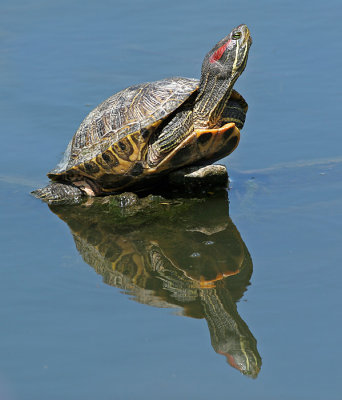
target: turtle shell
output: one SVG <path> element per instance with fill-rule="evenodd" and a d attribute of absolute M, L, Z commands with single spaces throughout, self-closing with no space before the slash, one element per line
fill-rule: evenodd
<path fill-rule="evenodd" d="M 54 180 L 79 174 L 97 179 L 114 167 L 122 167 L 122 172 L 126 171 L 132 162 L 140 158 L 144 146 L 146 147 L 148 139 L 161 122 L 185 102 L 192 94 L 198 90 L 199 80 L 177 77 L 132 86 L 113 95 L 91 111 L 81 124 L 68 146 L 62 160 L 53 170 L 48 173 L 48 177 Z"/>

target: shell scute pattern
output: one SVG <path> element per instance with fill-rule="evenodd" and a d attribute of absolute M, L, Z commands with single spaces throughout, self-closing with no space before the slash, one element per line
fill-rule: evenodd
<path fill-rule="evenodd" d="M 92 160 L 105 170 L 111 165 L 116 164 L 117 158 L 115 154 L 119 155 L 120 161 L 132 160 L 132 154 L 139 153 L 149 134 L 149 129 L 158 127 L 160 122 L 187 100 L 191 94 L 197 90 L 199 82 L 197 79 L 179 78 L 170 78 L 159 81 L 132 86 L 110 97 L 89 113 L 80 126 L 69 145 L 62 161 L 48 176 L 59 175 L 66 173 L 71 169 L 79 169 L 84 173 L 84 164 Z M 106 155 L 108 160 L 108 167 L 106 167 Z M 101 154 L 106 154 L 100 161 Z"/>

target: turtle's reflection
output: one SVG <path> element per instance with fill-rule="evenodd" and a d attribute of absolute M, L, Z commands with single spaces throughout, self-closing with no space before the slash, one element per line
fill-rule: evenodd
<path fill-rule="evenodd" d="M 158 197 L 150 197 L 124 209 L 119 207 L 117 198 L 110 197 L 99 199 L 76 206 L 50 206 L 51 210 L 69 225 L 77 248 L 86 263 L 93 267 L 102 276 L 105 283 L 122 289 L 138 302 L 159 307 L 180 307 L 184 315 L 196 318 L 205 318 L 208 324 L 213 348 L 217 353 L 225 355 L 229 364 L 245 374 L 253 377 L 257 376 L 261 366 L 261 359 L 257 350 L 256 341 L 245 322 L 241 318 L 237 311 L 236 302 L 241 298 L 249 283 L 253 267 L 249 253 L 238 231 L 228 215 L 228 194 L 224 191 L 206 199 L 165 200 Z"/>

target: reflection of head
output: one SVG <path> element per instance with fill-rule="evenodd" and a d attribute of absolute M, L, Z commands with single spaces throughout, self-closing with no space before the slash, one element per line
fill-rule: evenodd
<path fill-rule="evenodd" d="M 227 362 L 234 368 L 238 370 L 244 374 L 253 377 L 251 378 L 256 378 L 260 370 L 260 362 L 254 353 L 249 350 L 243 351 L 239 349 L 234 350 L 233 348 L 230 353 L 225 353 L 218 351 L 219 354 L 226 356 Z"/>
<path fill-rule="evenodd" d="M 123 289 L 139 302 L 159 307 L 181 307 L 184 315 L 207 320 L 213 347 L 216 352 L 225 355 L 230 364 L 245 374 L 256 376 L 261 360 L 256 348 L 256 341 L 246 325 L 238 315 L 235 303 L 243 294 L 249 282 L 252 272 L 252 261 L 238 231 L 228 216 L 228 203 L 225 191 L 223 196 L 219 195 L 208 199 L 190 199 L 175 203 L 164 200 L 148 204 L 141 213 L 141 207 L 126 216 L 110 202 L 97 199 L 91 204 L 67 206 L 51 206 L 52 210 L 70 226 L 78 250 L 86 262 L 102 275 L 105 283 Z"/>
<path fill-rule="evenodd" d="M 203 307 L 210 333 L 212 346 L 217 353 L 226 356 L 228 363 L 233 367 L 237 369 L 244 374 L 254 378 L 258 375 L 261 365 L 261 359 L 256 346 L 256 341 L 245 322 L 241 318 L 238 313 L 235 302 L 231 298 L 229 290 L 224 286 L 224 282 L 220 282 L 219 287 L 212 289 L 202 290 L 200 294 Z"/>

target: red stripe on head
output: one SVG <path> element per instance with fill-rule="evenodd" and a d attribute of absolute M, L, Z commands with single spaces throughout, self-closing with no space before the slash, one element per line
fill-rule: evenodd
<path fill-rule="evenodd" d="M 213 63 L 219 60 L 222 56 L 229 44 L 230 44 L 231 40 L 229 40 L 224 44 L 210 56 L 209 61 L 211 63 Z"/>

